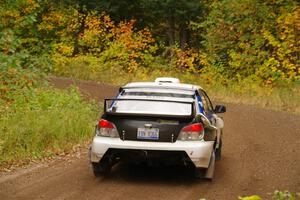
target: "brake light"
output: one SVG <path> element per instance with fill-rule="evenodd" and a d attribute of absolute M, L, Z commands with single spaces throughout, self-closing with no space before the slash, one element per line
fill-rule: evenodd
<path fill-rule="evenodd" d="M 200 123 L 197 123 L 193 124 L 183 127 L 181 131 L 180 132 L 178 139 L 180 140 L 189 141 L 194 141 L 203 139 L 204 133 L 204 129 L 202 124 Z"/>
<path fill-rule="evenodd" d="M 114 124 L 106 120 L 102 119 L 100 121 L 99 119 L 98 127 L 101 128 L 111 128 L 109 129 L 115 128 Z"/>
<path fill-rule="evenodd" d="M 115 125 L 113 123 L 103 119 L 101 119 L 100 121 L 99 119 L 98 126 L 96 128 L 96 134 L 97 136 L 110 137 L 115 137 L 113 138 L 119 137 L 119 135 Z"/>
<path fill-rule="evenodd" d="M 190 125 L 189 125 L 183 128 L 181 131 L 188 132 L 200 132 L 204 130 L 202 124 L 198 123 Z"/>

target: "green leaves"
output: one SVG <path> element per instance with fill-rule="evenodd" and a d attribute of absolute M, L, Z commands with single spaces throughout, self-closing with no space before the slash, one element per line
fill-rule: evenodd
<path fill-rule="evenodd" d="M 300 9 L 299 4 L 292 0 L 283 4 L 277 3 L 264 2 L 259 0 L 224 0 L 220 1 L 215 1 L 207 18 L 199 27 L 206 31 L 202 34 L 205 40 L 204 47 L 201 51 L 206 56 L 208 68 L 221 62 L 225 68 L 225 76 L 236 81 L 240 77 L 245 78 L 254 75 L 263 80 L 268 84 L 279 80 L 283 80 L 287 81 L 299 79 L 300 74 L 297 70 L 297 65 L 299 67 L 299 52 L 298 45 L 299 41 L 295 40 L 295 29 L 299 29 L 299 25 L 296 21 L 299 15 Z M 293 15 L 288 15 L 287 12 L 293 12 Z"/>
<path fill-rule="evenodd" d="M 300 200 L 300 194 L 299 192 L 295 194 L 292 193 L 288 191 L 280 191 L 276 190 L 273 195 L 273 199 L 276 200 L 297 200 L 299 198 Z"/>

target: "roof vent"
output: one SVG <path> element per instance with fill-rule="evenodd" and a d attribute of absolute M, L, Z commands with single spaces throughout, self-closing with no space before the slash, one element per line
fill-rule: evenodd
<path fill-rule="evenodd" d="M 156 78 L 155 83 L 172 83 L 179 84 L 180 83 L 179 79 L 175 78 L 165 77 L 158 77 L 160 78 Z"/>

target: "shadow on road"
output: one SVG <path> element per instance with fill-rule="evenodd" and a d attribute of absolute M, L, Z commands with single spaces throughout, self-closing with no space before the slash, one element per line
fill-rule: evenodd
<path fill-rule="evenodd" d="M 193 169 L 189 167 L 179 165 L 177 166 L 166 166 L 162 165 L 156 166 L 149 166 L 145 164 L 134 164 L 126 162 L 122 162 L 114 166 L 110 174 L 101 178 L 101 181 L 112 181 L 117 182 L 119 181 L 124 182 L 138 183 L 142 184 L 145 183 L 149 184 L 149 183 L 153 184 L 160 183 L 158 184 L 177 185 L 186 185 L 202 183 L 210 183 L 210 180 L 194 178 L 193 173 Z"/>

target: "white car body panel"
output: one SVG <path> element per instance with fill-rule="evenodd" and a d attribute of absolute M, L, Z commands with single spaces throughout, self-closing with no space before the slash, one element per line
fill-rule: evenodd
<path fill-rule="evenodd" d="M 173 143 L 162 142 L 158 142 L 128 141 L 124 141 L 119 138 L 111 138 L 107 137 L 95 136 L 92 143 L 91 148 L 91 162 L 98 162 L 109 148 L 122 149 L 144 150 L 177 151 L 184 151 L 190 158 L 193 163 L 198 167 L 207 168 L 209 165 L 210 160 L 213 149 L 214 141 L 177 141 Z"/>

